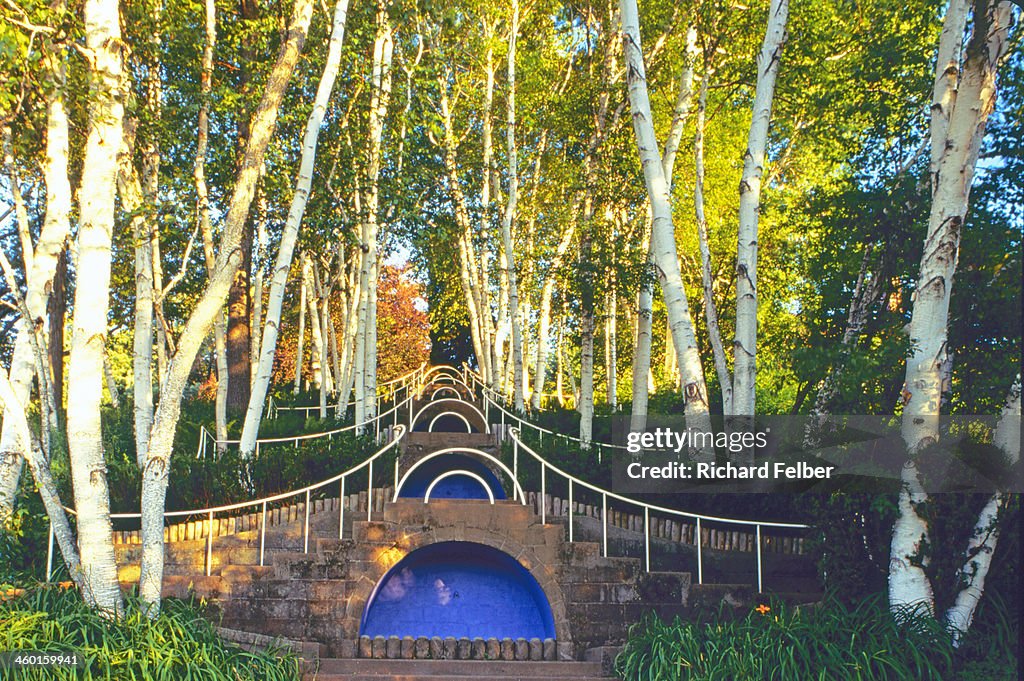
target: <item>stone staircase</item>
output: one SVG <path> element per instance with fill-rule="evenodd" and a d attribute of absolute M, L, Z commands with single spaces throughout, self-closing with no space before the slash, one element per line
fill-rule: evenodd
<path fill-rule="evenodd" d="M 514 662 L 494 660 L 409 660 L 337 659 L 321 659 L 317 668 L 307 673 L 306 679 L 310 681 L 378 681 L 384 678 L 409 681 L 589 681 L 603 678 L 601 662 L 550 662 L 538 661 Z"/>
<path fill-rule="evenodd" d="M 393 499 L 393 487 L 364 488 L 358 491 L 347 486 L 345 497 L 312 499 L 307 510 L 303 497 L 267 509 L 265 520 L 260 508 L 231 517 L 200 518 L 170 525 L 166 531 L 164 596 L 205 598 L 218 612 L 221 625 L 256 644 L 274 639 L 288 642 L 306 659 L 305 679 L 361 681 L 388 678 L 404 681 L 556 681 L 585 681 L 611 674 L 610 662 L 632 623 L 652 609 L 665 618 L 693 616 L 698 608 L 724 603 L 748 608 L 757 596 L 750 583 L 755 539 L 750 533 L 703 526 L 698 537 L 693 523 L 651 517 L 649 572 L 640 557 L 644 555 L 645 520 L 632 509 L 610 508 L 606 521 L 599 506 L 529 491 L 526 505 L 510 500 L 431 499 Z M 515 559 L 532 574 L 550 602 L 558 640 L 490 639 L 360 639 L 361 618 L 378 584 L 394 565 L 417 549 L 441 542 L 471 542 L 497 549 Z M 410 432 L 404 435 L 398 469 L 405 472 L 422 457 L 448 448 L 469 448 L 500 456 L 500 433 Z M 784 538 L 762 544 L 766 570 L 781 588 L 806 582 L 808 562 L 801 539 Z M 137 532 L 120 532 L 115 536 L 120 578 L 125 587 L 137 582 L 141 549 Z M 702 542 L 705 583 L 696 583 L 695 541 Z M 575 542 L 568 542 L 567 521 L 571 511 Z M 377 470 L 375 482 L 390 481 L 390 474 Z M 602 555 L 605 526 L 609 556 Z M 473 412 L 454 406 L 472 422 Z"/>

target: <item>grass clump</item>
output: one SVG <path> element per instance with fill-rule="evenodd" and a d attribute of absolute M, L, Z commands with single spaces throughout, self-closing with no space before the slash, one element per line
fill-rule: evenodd
<path fill-rule="evenodd" d="M 629 639 L 614 665 L 618 676 L 628 681 L 660 681 L 811 680 L 832 681 L 880 679 L 921 681 L 978 678 L 975 660 L 966 660 L 950 643 L 949 635 L 934 618 L 908 616 L 898 625 L 885 606 L 885 599 L 879 595 L 850 608 L 831 596 L 814 608 L 790 608 L 775 600 L 736 620 L 720 614 L 707 623 L 684 622 L 678 618 L 668 623 L 650 614 L 631 628 Z M 988 679 L 1012 679 L 1016 667 L 1011 648 L 995 667 L 982 671 Z"/>
<path fill-rule="evenodd" d="M 10 681 L 46 680 L 179 681 L 298 681 L 300 674 L 298 658 L 288 650 L 271 650 L 252 652 L 219 638 L 212 623 L 203 617 L 201 604 L 173 599 L 164 600 L 159 616 L 152 619 L 146 616 L 138 598 L 128 597 L 123 617 L 116 619 L 106 617 L 85 604 L 77 592 L 53 586 L 38 586 L 27 591 L 25 595 L 0 602 L 0 651 L 33 651 L 49 653 L 76 653 L 86 661 L 78 667 L 39 669 L 21 668 L 0 670 L 0 676 Z"/>

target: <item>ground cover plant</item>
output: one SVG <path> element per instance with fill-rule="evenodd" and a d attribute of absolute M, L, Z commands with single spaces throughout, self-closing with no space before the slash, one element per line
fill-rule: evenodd
<path fill-rule="evenodd" d="M 903 612 L 899 625 L 889 612 L 881 594 L 849 607 L 831 595 L 815 606 L 791 607 L 773 599 L 738 618 L 723 610 L 704 622 L 682 621 L 678 617 L 669 623 L 649 614 L 631 629 L 629 640 L 615 662 L 616 673 L 625 681 L 733 681 L 740 679 L 791 681 L 863 681 L 870 680 L 998 681 L 1016 678 L 1017 663 L 1015 645 L 1020 620 L 998 599 L 989 603 L 983 618 L 958 648 L 952 647 L 950 635 L 931 618 Z"/>
<path fill-rule="evenodd" d="M 86 605 L 76 591 L 55 584 L 32 587 L 20 596 L 0 601 L 0 651 L 42 651 L 50 654 L 77 653 L 83 660 L 78 667 L 42 669 L 21 668 L 0 669 L 0 676 L 9 681 L 59 681 L 63 680 L 88 681 L 103 679 L 113 681 L 296 681 L 300 678 L 298 658 L 286 650 L 273 648 L 252 652 L 219 638 L 201 603 L 171 599 L 164 600 L 160 613 L 154 619 L 147 616 L 140 601 L 134 597 L 127 597 L 124 614 L 115 620 Z"/>

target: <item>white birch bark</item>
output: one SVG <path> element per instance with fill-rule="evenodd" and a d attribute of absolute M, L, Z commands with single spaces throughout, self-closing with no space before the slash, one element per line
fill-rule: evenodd
<path fill-rule="evenodd" d="M 200 94 L 201 98 L 198 120 L 197 148 L 193 171 L 197 196 L 197 218 L 202 236 L 207 276 L 212 277 L 215 266 L 216 258 L 211 221 L 208 189 L 205 177 L 205 166 L 208 143 L 210 98 L 212 90 L 213 57 L 216 44 L 216 13 L 215 0 L 204 0 L 205 36 L 200 79 Z M 227 419 L 228 369 L 226 347 L 226 317 L 223 312 L 216 317 L 214 324 L 215 353 L 217 384 L 215 399 L 215 425 L 216 439 L 221 442 L 227 439 Z M 220 444 L 218 448 L 221 452 L 226 445 Z"/>
<path fill-rule="evenodd" d="M 788 14 L 788 0 L 771 0 L 765 37 L 756 61 L 757 75 L 752 117 L 740 186 L 738 242 L 736 272 L 736 326 L 734 340 L 734 361 L 732 413 L 743 416 L 752 416 L 755 411 L 756 349 L 757 321 L 757 286 L 758 222 L 760 203 L 761 185 L 775 83 L 786 33 Z"/>
<path fill-rule="evenodd" d="M 952 605 L 945 613 L 945 621 L 953 636 L 953 645 L 958 646 L 971 625 L 977 607 L 984 592 L 986 579 L 996 549 L 1000 531 L 1000 513 L 1011 498 L 1007 493 L 999 493 L 992 496 L 983 507 L 973 528 L 965 554 L 965 561 L 958 571 L 958 583 L 962 585 Z M 1003 451 L 1010 465 L 1016 464 L 1020 458 L 1021 436 L 1021 421 L 1020 400 L 1021 388 L 1019 373 L 1011 388 L 999 422 L 993 435 L 993 443 Z"/>
<path fill-rule="evenodd" d="M 268 77 L 263 96 L 252 118 L 250 133 L 229 202 L 222 238 L 214 272 L 188 319 L 180 336 L 177 349 L 169 364 L 155 416 L 142 478 L 141 509 L 142 547 L 140 597 L 150 606 L 149 611 L 153 615 L 158 611 L 164 568 L 163 532 L 164 526 L 164 508 L 174 433 L 180 413 L 182 396 L 196 356 L 214 320 L 221 312 L 233 280 L 242 260 L 240 245 L 268 143 L 272 137 L 279 109 L 303 45 L 312 14 L 312 0 L 297 0 L 275 63 Z"/>
<path fill-rule="evenodd" d="M 907 359 L 905 385 L 902 394 L 902 436 L 912 458 L 938 439 L 943 386 L 943 370 L 947 355 L 948 312 L 963 223 L 967 214 L 970 189 L 987 121 L 996 101 L 996 70 L 1007 49 L 1007 37 L 1011 18 L 1010 3 L 978 0 L 974 4 L 973 31 L 952 93 L 946 86 L 934 88 L 944 103 L 932 104 L 946 113 L 946 123 L 931 131 L 933 151 L 939 149 L 930 214 L 909 329 L 911 352 Z M 894 611 L 906 607 L 935 611 L 932 587 L 923 569 L 927 564 L 928 525 L 916 508 L 926 500 L 913 459 L 905 467 L 897 517 L 893 530 L 889 576 L 889 602 Z M 947 13 L 939 51 L 950 50 L 947 40 L 961 20 L 957 11 Z M 936 81 L 950 81 L 949 63 L 937 62 Z"/>
<path fill-rule="evenodd" d="M 516 42 L 519 29 L 520 10 L 518 0 L 512 0 L 512 17 L 508 41 L 507 72 L 507 145 L 509 184 L 507 202 L 502 221 L 502 238 L 505 254 L 504 265 L 507 269 L 507 277 L 509 297 L 508 307 L 511 319 L 514 398 L 514 408 L 521 413 L 525 408 L 524 375 L 524 358 L 520 311 L 519 290 L 515 262 L 515 255 L 512 228 L 515 217 L 518 198 L 518 161 L 515 137 L 516 119 L 515 99 L 516 55 Z"/>
<path fill-rule="evenodd" d="M 310 292 L 307 299 L 307 311 L 309 322 L 311 345 L 310 360 L 311 358 L 312 385 L 314 389 L 319 390 L 323 384 L 324 380 L 321 363 L 323 352 L 323 339 L 321 333 L 321 326 L 318 306 L 319 294 L 314 278 L 314 264 L 307 258 L 303 272 L 303 276 L 306 280 L 305 288 Z"/>
<path fill-rule="evenodd" d="M 376 415 L 377 373 L 377 287 L 378 275 L 379 183 L 382 161 L 381 151 L 384 123 L 390 101 L 394 42 L 393 31 L 385 4 L 380 3 L 377 12 L 377 35 L 375 41 L 373 68 L 371 82 L 373 89 L 370 106 L 368 163 L 366 168 L 368 190 L 363 204 L 366 213 L 365 234 L 367 277 L 365 292 L 367 303 L 364 331 L 365 337 L 363 383 L 366 419 Z"/>
<path fill-rule="evenodd" d="M 710 72 L 706 72 L 702 80 L 698 100 L 695 141 L 695 177 L 694 200 L 701 264 L 704 310 L 722 402 L 724 415 L 734 415 L 732 378 L 729 371 L 721 335 L 716 305 L 711 267 L 711 258 L 705 213 L 704 192 L 705 169 L 704 164 L 704 132 L 708 83 Z"/>
<path fill-rule="evenodd" d="M 307 288 L 307 279 L 305 273 L 307 266 L 308 268 L 307 257 L 304 252 L 301 256 L 300 277 L 299 275 L 300 283 L 299 308 L 298 313 L 299 317 L 297 343 L 295 370 L 295 378 L 293 394 L 297 395 L 300 391 L 302 386 L 302 372 L 304 357 L 305 319 L 308 293 Z"/>
<path fill-rule="evenodd" d="M 685 412 L 689 426 L 710 433 L 711 428 L 706 388 L 687 297 L 682 281 L 677 256 L 669 190 L 654 133 L 642 51 L 640 43 L 638 10 L 635 0 L 621 0 L 626 69 L 630 103 L 633 114 L 633 125 L 652 210 L 652 251 L 665 301 L 684 385 Z"/>
<path fill-rule="evenodd" d="M 618 406 L 617 397 L 617 297 L 613 288 L 608 297 L 607 307 L 608 313 L 605 332 L 607 349 L 606 356 L 607 403 L 616 411 Z"/>
<path fill-rule="evenodd" d="M 88 272 L 88 280 L 80 279 L 75 291 L 69 366 L 67 430 L 81 563 L 86 588 L 99 608 L 110 613 L 120 613 L 123 607 L 115 560 L 99 401 L 97 397 L 102 391 L 104 354 L 107 326 L 117 170 L 117 153 L 121 146 L 123 109 L 120 88 L 122 63 L 118 0 L 87 0 L 84 7 L 86 49 L 90 57 L 91 102 L 80 197 L 77 272 Z"/>
<path fill-rule="evenodd" d="M 552 306 L 552 299 L 558 275 L 575 234 L 575 221 L 572 221 L 561 237 L 542 287 L 540 305 L 538 316 L 537 350 L 534 374 L 534 390 L 531 399 L 532 408 L 537 409 L 541 407 L 541 399 L 546 379 Z M 561 329 L 558 336 L 561 338 Z"/>
<path fill-rule="evenodd" d="M 15 428 L 16 419 L 24 418 L 24 414 L 15 414 L 5 410 L 3 430 L 0 436 L 0 522 L 4 521 L 13 512 L 23 463 L 23 455 L 31 445 L 31 440 L 22 440 L 20 431 Z M 32 378 L 35 374 L 35 369 L 29 332 L 26 323 L 20 319 L 16 324 L 16 338 L 9 372 L 0 371 L 10 382 L 15 399 L 8 404 L 27 404 L 30 398 Z"/>
<path fill-rule="evenodd" d="M 653 338 L 653 292 L 649 284 L 642 285 L 638 298 L 638 316 L 632 370 L 632 389 L 631 430 L 637 432 L 645 429 L 648 412 L 649 392 L 648 376 L 651 369 L 651 346 Z M 662 165 L 668 187 L 670 201 L 672 197 L 674 163 L 691 106 L 694 61 L 697 49 L 697 32 L 695 24 L 687 28 L 683 68 L 680 75 L 680 82 L 674 108 L 672 123 L 666 140 L 662 157 Z M 665 361 L 667 373 L 671 376 L 676 372 L 675 353 L 671 343 L 671 336 L 667 332 Z M 647 224 L 647 238 L 643 240 L 648 246 L 648 261 L 654 266 L 650 251 L 650 239 L 651 225 Z"/>
<path fill-rule="evenodd" d="M 257 233 L 254 246 L 253 260 L 252 315 L 250 327 L 250 365 L 254 367 L 258 366 L 263 323 L 264 273 L 263 258 L 267 248 L 266 209 L 266 198 L 261 190 L 258 201 Z M 250 395 L 258 373 L 252 370 L 251 375 Z"/>
<path fill-rule="evenodd" d="M 135 271 L 135 288 L 133 342 L 133 410 L 136 453 L 136 461 L 140 468 L 145 460 L 154 409 L 152 367 L 153 360 L 154 314 L 151 229 L 143 209 L 144 199 L 132 158 L 136 126 L 135 121 L 125 121 L 124 139 L 119 157 L 118 190 L 122 206 L 131 216 L 131 224 L 135 245 L 134 261 Z"/>
<path fill-rule="evenodd" d="M 47 459 L 41 454 L 33 440 L 25 414 L 25 403 L 21 402 L 6 374 L 0 371 L 0 406 L 4 411 L 6 424 L 13 430 L 18 441 L 25 444 L 23 454 L 36 483 L 48 517 L 52 525 L 57 544 L 70 576 L 80 588 L 86 603 L 95 604 L 91 585 L 82 569 L 81 563 L 73 532 L 68 521 L 56 484 L 52 477 Z"/>
<path fill-rule="evenodd" d="M 103 367 L 105 383 L 110 401 L 114 409 L 120 409 L 120 396 L 115 377 L 114 377 L 107 353 L 104 353 Z"/>
<path fill-rule="evenodd" d="M 65 74 L 64 47 L 48 44 L 43 56 L 47 74 L 52 80 L 46 97 L 47 120 L 43 171 L 47 200 L 43 224 L 36 247 L 30 251 L 26 264 L 31 263 L 31 268 L 27 270 L 25 303 L 33 320 L 45 320 L 49 296 L 58 261 L 67 241 L 72 200 L 72 193 L 68 174 L 69 152 L 69 124 L 64 102 Z M 16 416 L 5 412 L 3 427 L 0 433 L 0 520 L 12 512 L 22 467 L 22 453 L 27 452 L 32 443 L 21 439 L 14 426 Z M 27 324 L 18 324 L 11 369 L 8 375 L 17 404 L 28 404 L 31 388 L 31 381 L 36 369 L 33 357 L 32 329 Z M 63 9 L 65 3 L 59 2 L 53 6 L 58 10 Z M 47 376 L 38 376 L 41 385 Z"/>

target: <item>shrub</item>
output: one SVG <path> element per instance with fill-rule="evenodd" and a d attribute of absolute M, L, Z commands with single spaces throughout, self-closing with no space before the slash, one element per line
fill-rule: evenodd
<path fill-rule="evenodd" d="M 813 608 L 790 608 L 774 600 L 762 611 L 755 610 L 743 618 L 730 620 L 721 613 L 705 624 L 681 621 L 678 617 L 669 624 L 650 614 L 631 629 L 628 642 L 616 661 L 616 671 L 624 680 L 691 681 L 732 681 L 737 679 L 792 680 L 819 679 L 831 681 L 877 679 L 945 680 L 954 678 L 954 652 L 947 634 L 934 619 L 909 616 L 898 626 L 888 611 L 883 596 L 874 596 L 851 608 L 831 597 Z"/>
<path fill-rule="evenodd" d="M 160 615 L 152 619 L 145 615 L 137 598 L 128 597 L 125 615 L 118 619 L 107 618 L 85 605 L 77 592 L 50 586 L 33 588 L 22 597 L 0 602 L 0 651 L 24 651 L 77 653 L 86 659 L 83 666 L 45 669 L 13 668 L 5 671 L 3 677 L 12 681 L 73 679 L 77 680 L 106 679 L 123 681 L 204 679 L 210 681 L 298 681 L 300 674 L 298 660 L 291 652 L 283 650 L 249 651 L 218 638 L 213 623 L 204 618 L 201 605 L 173 599 L 165 599 Z"/>

